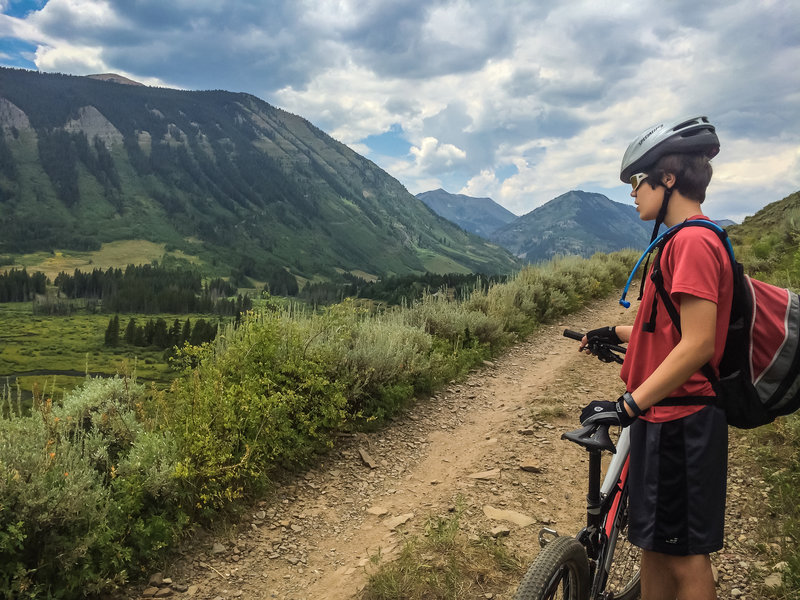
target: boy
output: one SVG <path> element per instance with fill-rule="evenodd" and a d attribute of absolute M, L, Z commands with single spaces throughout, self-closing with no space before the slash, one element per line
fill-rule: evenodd
<path fill-rule="evenodd" d="M 709 381 L 699 370 L 708 362 L 716 371 L 724 348 L 732 298 L 732 270 L 726 251 L 716 234 L 703 227 L 686 227 L 665 245 L 660 262 L 665 288 L 679 313 L 681 329 L 677 331 L 648 277 L 644 283 L 642 302 L 633 326 L 608 327 L 590 331 L 581 343 L 582 351 L 593 338 L 629 345 L 621 373 L 627 391 L 616 402 L 594 401 L 581 414 L 582 424 L 599 422 L 631 427 L 629 541 L 642 548 L 641 579 L 643 600 L 709 600 L 717 598 L 708 554 L 722 548 L 727 470 L 727 426 L 723 409 L 713 405 L 714 392 Z M 705 116 L 661 124 L 647 129 L 630 144 L 622 161 L 621 180 L 632 183 L 632 195 L 641 219 L 655 221 L 654 236 L 662 222 L 670 227 L 689 219 L 704 219 L 701 207 L 712 172 L 710 161 L 720 150 L 716 131 Z"/>

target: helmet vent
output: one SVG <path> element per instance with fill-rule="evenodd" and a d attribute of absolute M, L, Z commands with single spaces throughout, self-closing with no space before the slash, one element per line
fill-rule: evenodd
<path fill-rule="evenodd" d="M 692 125 L 697 124 L 698 121 L 707 122 L 707 119 L 692 119 L 681 123 L 673 127 L 671 131 L 677 131 Z"/>

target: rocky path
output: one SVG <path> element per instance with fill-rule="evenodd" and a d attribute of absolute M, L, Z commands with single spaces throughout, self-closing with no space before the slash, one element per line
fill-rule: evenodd
<path fill-rule="evenodd" d="M 538 553 L 537 532 L 544 524 L 565 534 L 577 532 L 585 515 L 586 457 L 583 451 L 560 439 L 561 432 L 575 427 L 578 410 L 591 398 L 615 398 L 621 388 L 618 369 L 576 352 L 576 343 L 560 336 L 564 326 L 581 331 L 601 324 L 630 322 L 634 315 L 610 300 L 547 327 L 464 380 L 427 400 L 380 432 L 347 437 L 312 470 L 281 487 L 272 498 L 256 506 L 236 530 L 214 539 L 198 539 L 167 572 L 166 584 L 156 576 L 148 590 L 131 590 L 128 598 L 157 595 L 202 600 L 254 599 L 309 600 L 340 600 L 357 598 L 365 583 L 371 556 L 389 560 L 400 550 L 407 535 L 421 531 L 428 517 L 447 514 L 457 503 L 466 506 L 460 526 L 478 534 L 507 528 L 506 544 L 528 561 Z M 763 485 L 747 454 L 748 437 L 732 437 L 727 548 L 712 558 L 719 574 L 719 598 L 761 599 L 761 580 L 775 568 L 770 556 L 780 539 L 760 543 L 758 556 L 754 534 Z M 513 589 L 485 589 L 482 598 L 511 598 Z"/>

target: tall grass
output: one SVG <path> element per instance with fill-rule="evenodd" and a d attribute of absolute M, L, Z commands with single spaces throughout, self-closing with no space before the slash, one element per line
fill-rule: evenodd
<path fill-rule="evenodd" d="M 484 291 L 477 289 L 464 301 L 448 301 L 445 294 L 434 294 L 406 307 L 376 313 L 350 300 L 317 313 L 290 306 L 248 314 L 237 327 L 225 327 L 214 342 L 200 347 L 184 346 L 176 361 L 182 372 L 167 391 L 146 388 L 129 379 L 90 380 L 58 403 L 44 397 L 29 415 L 18 414 L 9 391 L 6 395 L 8 418 L 0 419 L 0 595 L 33 598 L 76 598 L 90 591 L 108 590 L 137 575 L 166 552 L 192 524 L 206 522 L 263 491 L 280 470 L 302 468 L 316 454 L 332 447 L 336 431 L 379 426 L 384 420 L 534 330 L 541 323 L 568 313 L 621 285 L 635 256 L 629 254 L 597 255 L 589 260 L 565 258 L 522 270 L 514 279 Z"/>
<path fill-rule="evenodd" d="M 373 557 L 373 561 L 381 568 L 371 574 L 362 595 L 363 600 L 446 600 L 458 598 L 492 597 L 490 590 L 505 587 L 522 576 L 524 571 L 522 562 L 497 540 L 487 536 L 470 539 L 460 528 L 461 509 L 444 517 L 432 517 L 428 519 L 423 536 L 412 536 L 406 540 L 398 558 L 390 563 L 381 565 L 379 556 Z"/>

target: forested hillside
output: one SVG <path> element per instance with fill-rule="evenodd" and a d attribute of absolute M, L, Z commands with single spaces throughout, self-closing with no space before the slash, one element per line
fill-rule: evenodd
<path fill-rule="evenodd" d="M 200 259 L 208 272 L 226 277 L 232 270 L 261 281 L 287 271 L 297 278 L 335 279 L 340 272 L 357 271 L 380 275 L 432 272 L 510 272 L 517 264 L 508 253 L 436 216 L 388 174 L 300 117 L 287 113 L 247 94 L 218 91 L 184 91 L 128 85 L 95 79 L 0 68 L 0 254 L 59 249 L 95 249 L 112 240 L 140 239 L 163 243 Z"/>
<path fill-rule="evenodd" d="M 744 264 L 748 272 L 758 278 L 783 286 L 787 286 L 800 293 L 800 191 L 766 206 L 754 215 L 746 218 L 742 224 L 729 227 L 728 231 L 737 253 L 737 259 Z"/>

